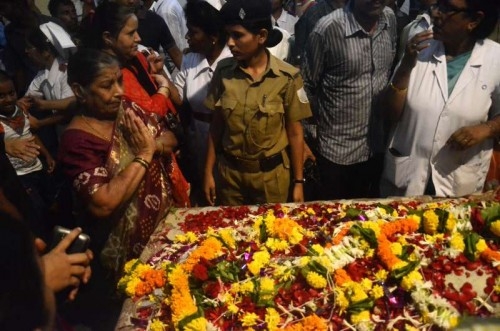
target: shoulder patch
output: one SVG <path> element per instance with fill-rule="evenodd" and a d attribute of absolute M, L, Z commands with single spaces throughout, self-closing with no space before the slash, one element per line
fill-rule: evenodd
<path fill-rule="evenodd" d="M 307 98 L 307 94 L 304 88 L 303 87 L 298 90 L 297 91 L 297 95 L 301 103 L 309 103 L 308 96 Z"/>

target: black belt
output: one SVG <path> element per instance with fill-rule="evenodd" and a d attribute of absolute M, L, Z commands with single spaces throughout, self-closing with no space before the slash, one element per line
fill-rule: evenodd
<path fill-rule="evenodd" d="M 282 152 L 277 153 L 268 157 L 263 158 L 256 160 L 244 159 L 225 152 L 222 153 L 229 166 L 233 168 L 242 172 L 253 173 L 262 172 L 266 172 L 270 171 L 274 169 L 279 165 L 283 163 L 283 159 Z"/>
<path fill-rule="evenodd" d="M 211 123 L 212 118 L 212 114 L 210 113 L 192 112 L 192 114 L 193 118 L 199 121 L 205 122 L 207 123 Z"/>

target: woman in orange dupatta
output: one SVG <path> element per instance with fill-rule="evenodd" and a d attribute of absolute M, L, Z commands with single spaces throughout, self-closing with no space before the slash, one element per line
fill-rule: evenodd
<path fill-rule="evenodd" d="M 89 34 L 87 40 L 87 46 L 95 47 L 116 57 L 120 62 L 122 68 L 124 92 L 124 97 L 135 103 L 145 111 L 156 114 L 161 121 L 166 120 L 168 128 L 173 129 L 172 120 L 177 119 L 177 113 L 170 99 L 170 91 L 176 91 L 166 77 L 156 74 L 150 74 L 153 70 L 145 56 L 138 49 L 140 38 L 137 32 L 138 20 L 134 13 L 133 8 L 122 6 L 114 2 L 104 1 L 96 10 L 91 24 L 88 28 Z M 190 206 L 189 197 L 190 187 L 183 175 L 178 165 L 174 154 L 172 153 L 169 160 L 170 175 L 173 185 L 173 194 L 175 207 L 186 207 Z"/>

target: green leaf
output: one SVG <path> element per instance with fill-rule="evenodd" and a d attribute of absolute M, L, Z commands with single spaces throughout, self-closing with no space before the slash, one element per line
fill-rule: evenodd
<path fill-rule="evenodd" d="M 484 209 L 481 211 L 481 215 L 485 221 L 487 229 L 488 227 L 489 229 L 489 224 L 499 219 L 500 219 L 500 204 L 496 204 L 494 205 Z"/>
<path fill-rule="evenodd" d="M 476 259 L 475 255 L 476 251 L 476 245 L 480 238 L 480 237 L 477 233 L 473 232 L 470 233 L 464 237 L 464 242 L 465 246 L 464 255 L 471 261 L 475 261 Z"/>
<path fill-rule="evenodd" d="M 200 317 L 203 317 L 204 315 L 204 311 L 199 308 L 197 312 L 193 314 L 186 317 L 180 321 L 179 320 L 178 326 L 177 326 L 179 330 L 183 331 L 188 324 L 192 321 Z"/>
<path fill-rule="evenodd" d="M 268 237 L 267 235 L 266 226 L 264 220 L 262 220 L 262 221 L 259 228 L 260 231 L 259 240 L 261 243 L 265 243 L 266 242 Z"/>
<path fill-rule="evenodd" d="M 415 269 L 416 267 L 419 263 L 419 261 L 411 261 L 404 267 L 391 271 L 390 276 L 392 278 L 399 280 L 401 279 Z"/>
<path fill-rule="evenodd" d="M 388 205 L 383 204 L 379 203 L 378 202 L 377 207 L 384 209 L 388 214 L 392 215 L 392 213 L 393 213 L 395 209 Z"/>
<path fill-rule="evenodd" d="M 354 224 L 350 229 L 349 232 L 354 235 L 360 236 L 368 242 L 372 248 L 376 248 L 378 246 L 378 242 L 375 233 L 372 229 L 366 228 L 364 228 L 358 224 Z"/>
<path fill-rule="evenodd" d="M 373 300 L 369 298 L 368 298 L 361 301 L 351 304 L 347 309 L 347 311 L 351 314 L 359 313 L 365 310 L 371 310 L 369 309 L 373 308 L 374 304 Z"/>
<path fill-rule="evenodd" d="M 356 209 L 352 208 L 348 208 L 346 212 L 346 217 L 353 219 L 357 218 L 361 215 L 364 215 L 364 212 L 361 210 Z"/>
<path fill-rule="evenodd" d="M 449 212 L 445 210 L 439 209 L 435 209 L 434 211 L 435 213 L 438 217 L 439 222 L 438 229 L 437 229 L 439 233 L 445 233 L 446 223 L 449 217 Z"/>

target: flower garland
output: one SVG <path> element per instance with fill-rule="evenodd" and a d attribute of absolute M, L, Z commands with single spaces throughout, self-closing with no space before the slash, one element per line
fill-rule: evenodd
<path fill-rule="evenodd" d="M 125 267 L 125 276 L 120 280 L 119 288 L 136 300 L 145 296 L 162 305 L 162 310 L 149 323 L 150 329 L 201 330 L 278 330 L 328 330 L 330 325 L 370 331 L 376 328 L 425 329 L 430 325 L 449 330 L 459 324 L 459 316 L 464 312 L 486 316 L 491 313 L 491 304 L 500 304 L 500 286 L 498 282 L 500 268 L 500 253 L 497 245 L 500 216 L 499 203 L 486 206 L 454 205 L 447 203 L 418 204 L 410 202 L 387 205 L 371 205 L 315 204 L 293 208 L 278 205 L 262 207 L 253 215 L 247 210 L 241 212 L 224 209 L 224 215 L 239 215 L 231 228 L 225 222 L 215 221 L 219 228 L 211 228 L 205 220 L 199 230 L 192 223 L 198 220 L 192 215 L 185 225 L 188 230 L 151 259 L 159 269 L 132 260 Z M 482 299 L 465 283 L 461 289 L 449 288 L 444 279 L 445 274 L 453 273 L 457 276 L 476 269 L 487 276 L 486 299 Z M 481 235 L 473 230 L 476 217 L 482 217 Z"/>

